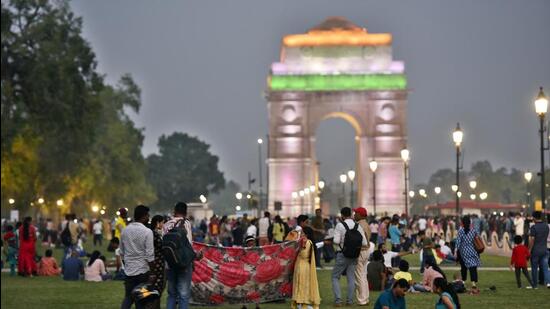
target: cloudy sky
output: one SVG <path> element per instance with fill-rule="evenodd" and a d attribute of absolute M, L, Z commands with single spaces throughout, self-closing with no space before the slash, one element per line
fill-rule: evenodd
<path fill-rule="evenodd" d="M 278 60 L 281 40 L 285 34 L 302 33 L 331 16 L 343 16 L 372 32 L 388 32 L 393 34 L 394 60 L 404 60 L 411 90 L 408 103 L 409 146 L 412 158 L 411 173 L 413 182 L 425 181 L 435 169 L 453 166 L 454 152 L 450 135 L 458 120 L 465 131 L 466 166 L 477 160 L 488 159 L 496 166 L 536 169 L 538 164 L 537 121 L 532 103 L 539 86 L 545 86 L 550 95 L 550 1 L 478 0 L 448 1 L 434 0 L 397 1 L 353 0 L 344 1 L 294 0 L 260 1 L 256 0 L 136 1 L 95 1 L 75 0 L 71 6 L 84 20 L 84 35 L 91 43 L 98 57 L 100 71 L 114 83 L 122 73 L 131 73 L 143 90 L 143 109 L 134 118 L 138 125 L 145 128 L 144 155 L 156 152 L 158 136 L 176 131 L 187 132 L 212 145 L 212 151 L 220 157 L 220 166 L 226 177 L 245 184 L 248 170 L 257 173 L 257 137 L 266 135 L 268 126 L 266 104 L 262 96 L 270 63 Z M 322 164 L 321 177 L 335 182 L 340 172 L 353 165 L 355 152 L 352 127 L 342 120 L 326 120 L 317 131 L 318 156 Z"/>

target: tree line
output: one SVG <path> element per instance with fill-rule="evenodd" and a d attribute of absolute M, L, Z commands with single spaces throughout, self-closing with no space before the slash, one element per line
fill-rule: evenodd
<path fill-rule="evenodd" d="M 169 209 L 176 200 L 196 200 L 200 194 L 217 191 L 225 185 L 224 175 L 218 170 L 218 158 L 210 153 L 209 145 L 195 137 L 180 133 L 159 137 L 159 154 L 153 154 L 146 158 L 142 154 L 144 128 L 138 128 L 129 116 L 129 112 L 139 113 L 141 105 L 141 91 L 130 75 L 122 75 L 116 85 L 108 84 L 104 75 L 98 73 L 96 57 L 91 46 L 82 36 L 82 18 L 75 16 L 67 1 L 12 0 L 1 3 L 1 191 L 3 216 L 10 209 L 16 208 L 25 213 L 39 210 L 43 213 L 56 212 L 90 212 L 90 204 L 113 213 L 115 209 L 142 203 Z"/>

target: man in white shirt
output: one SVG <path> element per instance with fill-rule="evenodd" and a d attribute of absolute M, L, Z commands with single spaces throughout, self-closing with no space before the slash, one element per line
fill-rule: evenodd
<path fill-rule="evenodd" d="M 525 220 L 524 219 L 520 214 L 521 213 L 517 213 L 513 221 L 515 230 L 515 235 L 522 236 L 523 238 L 524 232 L 524 224 Z"/>
<path fill-rule="evenodd" d="M 93 243 L 95 247 L 98 243 L 100 247 L 101 245 L 102 247 L 103 231 L 103 225 L 101 221 L 101 220 L 98 219 L 94 224 L 93 227 L 93 232 L 94 236 L 93 237 Z"/>
<path fill-rule="evenodd" d="M 269 243 L 268 233 L 269 227 L 271 223 L 270 218 L 270 213 L 266 211 L 265 213 L 264 211 L 264 217 L 259 219 L 258 224 L 258 228 L 259 246 L 262 246 L 270 244 Z"/>
<path fill-rule="evenodd" d="M 351 218 L 352 212 L 348 206 L 341 209 L 341 218 L 343 222 L 339 222 L 336 226 L 334 232 L 334 244 L 338 247 L 336 255 L 336 261 L 332 271 L 332 285 L 336 307 L 342 306 L 340 283 L 339 280 L 344 271 L 347 278 L 347 304 L 352 306 L 355 287 L 355 269 L 357 261 L 357 258 L 349 258 L 344 256 L 342 252 L 345 236 L 347 232 L 344 222 L 350 230 L 354 229 L 357 223 Z M 362 246 L 368 247 L 369 245 L 362 227 L 358 225 L 357 230 L 362 236 Z"/>
<path fill-rule="evenodd" d="M 425 231 L 427 226 L 427 220 L 423 217 L 421 217 L 418 221 L 418 227 L 419 231 Z"/>
<path fill-rule="evenodd" d="M 246 232 L 246 236 L 251 236 L 256 237 L 257 233 L 257 229 L 256 225 L 257 223 L 257 219 L 253 219 L 252 221 L 251 219 L 250 225 L 248 227 Z"/>
<path fill-rule="evenodd" d="M 392 269 L 392 259 L 396 257 L 399 257 L 410 254 L 413 252 L 411 251 L 405 251 L 399 252 L 387 251 L 385 243 L 382 243 L 378 245 L 378 249 L 382 252 L 384 259 L 384 264 L 387 268 Z"/>
<path fill-rule="evenodd" d="M 147 282 L 152 282 L 156 279 L 154 275 L 149 273 L 155 259 L 154 252 L 154 243 L 152 230 L 143 225 L 149 221 L 149 208 L 140 204 L 134 211 L 134 222 L 128 225 L 121 234 L 120 247 L 120 253 L 124 262 L 126 275 L 125 282 L 125 296 L 121 308 L 130 308 L 135 299 L 132 295 L 133 289 L 139 284 Z M 142 308 L 144 304 L 136 303 L 136 308 Z"/>

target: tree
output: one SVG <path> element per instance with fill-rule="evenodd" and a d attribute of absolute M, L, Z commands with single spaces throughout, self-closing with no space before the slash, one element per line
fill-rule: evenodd
<path fill-rule="evenodd" d="M 78 173 L 79 169 L 87 163 L 81 158 L 88 153 L 94 138 L 93 130 L 101 105 L 98 94 L 103 88 L 102 78 L 95 70 L 96 65 L 95 56 L 88 44 L 81 36 L 81 19 L 74 16 L 66 2 L 32 1 L 13 0 L 8 2 L 2 2 L 1 15 L 1 147 L 3 163 L 14 161 L 13 143 L 18 140 L 24 140 L 27 145 L 33 144 L 36 157 L 38 192 L 47 196 L 63 196 L 67 190 L 68 180 Z M 3 186 L 2 195 L 8 193 L 23 196 L 25 192 L 5 192 Z M 26 183 L 25 187 L 34 187 L 33 183 Z"/>
<path fill-rule="evenodd" d="M 116 87 L 105 84 L 103 78 L 96 70 L 97 63 L 92 49 L 81 35 L 82 21 L 72 13 L 67 1 L 27 0 L 13 0 L 1 2 L 1 147 L 2 203 L 14 197 L 20 210 L 27 211 L 31 202 L 44 197 L 47 206 L 57 211 L 56 199 L 64 198 L 65 207 L 62 211 L 76 210 L 80 212 L 89 210 L 86 206 L 93 202 L 105 205 L 114 213 L 114 208 L 151 200 L 155 196 L 145 177 L 145 161 L 141 153 L 143 138 L 142 130 L 137 128 L 125 112 L 130 109 L 137 113 L 141 105 L 139 88 L 128 75 L 123 76 Z"/>
<path fill-rule="evenodd" d="M 173 204 L 177 201 L 183 201 L 187 202 L 198 201 L 199 196 L 202 194 L 214 193 L 223 188 L 225 184 L 223 173 L 218 170 L 218 157 L 209 152 L 210 145 L 201 141 L 196 137 L 192 137 L 183 133 L 176 132 L 169 136 L 162 135 L 159 139 L 158 145 L 159 149 L 159 154 L 152 154 L 147 159 L 147 178 L 149 182 L 155 189 L 158 198 L 154 205 L 161 209 L 170 209 Z"/>

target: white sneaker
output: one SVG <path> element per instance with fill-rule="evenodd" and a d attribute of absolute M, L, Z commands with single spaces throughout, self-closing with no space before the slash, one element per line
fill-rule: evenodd
<path fill-rule="evenodd" d="M 533 289 L 533 287 L 531 286 L 526 286 L 526 289 Z"/>
<path fill-rule="evenodd" d="M 546 287 L 549 288 L 550 288 L 550 283 L 546 284 Z"/>

